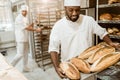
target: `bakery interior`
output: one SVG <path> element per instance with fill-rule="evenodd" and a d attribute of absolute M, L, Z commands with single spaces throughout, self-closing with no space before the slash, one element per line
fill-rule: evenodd
<path fill-rule="evenodd" d="M 0 80 L 63 80 L 58 75 L 55 70 L 51 60 L 50 54 L 48 52 L 49 40 L 51 31 L 55 23 L 63 17 L 65 16 L 64 4 L 64 0 L 0 0 Z M 78 75 L 77 77 L 81 78 L 78 80 L 120 80 L 120 51 L 116 50 L 115 48 L 111 47 L 101 40 L 97 35 L 93 35 L 92 39 L 93 41 L 93 46 L 85 51 L 83 53 L 89 54 L 89 53 L 93 52 L 94 54 L 86 58 L 86 56 L 82 55 L 77 57 L 77 59 L 73 58 L 70 62 L 77 66 L 81 67 L 77 74 L 77 71 L 70 76 L 68 74 L 68 78 L 72 78 L 72 75 Z M 98 24 L 102 27 L 106 29 L 111 40 L 116 43 L 120 43 L 120 0 L 82 0 L 81 8 L 80 10 L 80 14 L 81 14 L 93 17 Z M 33 27 L 38 27 L 43 28 L 41 32 L 30 32 L 29 39 L 30 39 L 29 44 L 29 52 L 28 56 L 29 60 L 28 62 L 30 63 L 29 66 L 32 70 L 33 71 L 27 72 L 23 72 L 22 69 L 23 65 L 23 60 L 21 59 L 19 63 L 15 66 L 12 66 L 10 63 L 17 52 L 16 50 L 15 31 L 14 27 L 15 25 L 15 19 L 19 13 L 20 7 L 23 5 L 27 5 L 29 10 L 28 13 L 28 17 L 29 23 L 35 22 L 37 20 Z M 79 66 L 78 62 L 79 63 L 81 64 L 78 58 L 83 59 L 81 60 L 87 59 L 85 64 L 87 64 L 90 66 L 86 68 L 92 69 L 87 71 L 86 71 L 80 69 L 84 66 Z M 101 64 L 98 65 L 102 67 L 98 69 L 96 65 L 101 56 L 104 58 L 103 63 L 101 60 Z M 100 46 L 98 47 L 99 49 L 101 45 L 103 46 L 107 46 L 106 48 L 98 50 L 97 48 L 92 48 L 95 47 Z M 107 54 L 108 58 L 103 54 L 107 52 L 108 53 L 114 53 L 112 54 Z M 66 74 L 67 76 L 67 71 Z"/>

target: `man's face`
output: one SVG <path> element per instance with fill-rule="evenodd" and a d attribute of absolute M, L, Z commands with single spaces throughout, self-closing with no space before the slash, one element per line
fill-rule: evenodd
<path fill-rule="evenodd" d="M 27 10 L 22 10 L 22 15 L 25 16 L 27 15 Z"/>
<path fill-rule="evenodd" d="M 80 12 L 80 6 L 66 6 L 65 9 L 67 18 L 72 21 L 74 22 L 78 20 Z"/>

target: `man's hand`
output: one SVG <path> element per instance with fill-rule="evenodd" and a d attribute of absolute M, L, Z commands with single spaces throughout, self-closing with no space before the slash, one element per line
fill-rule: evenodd
<path fill-rule="evenodd" d="M 108 44 L 113 47 L 120 51 L 120 44 L 118 43 L 116 43 L 112 42 L 112 41 L 107 34 L 106 36 L 104 36 L 103 40 Z"/>
<path fill-rule="evenodd" d="M 41 32 L 42 30 L 42 29 L 38 27 L 35 31 L 37 32 Z"/>
<path fill-rule="evenodd" d="M 34 26 L 34 23 L 32 23 L 31 26 Z"/>
<path fill-rule="evenodd" d="M 29 27 L 33 27 L 34 25 L 34 23 L 33 23 L 29 25 Z"/>
<path fill-rule="evenodd" d="M 56 70 L 57 74 L 63 79 L 63 78 L 67 78 L 67 77 L 63 72 L 61 68 L 57 67 Z"/>
<path fill-rule="evenodd" d="M 120 51 L 120 44 L 118 43 L 111 43 L 110 45 Z"/>

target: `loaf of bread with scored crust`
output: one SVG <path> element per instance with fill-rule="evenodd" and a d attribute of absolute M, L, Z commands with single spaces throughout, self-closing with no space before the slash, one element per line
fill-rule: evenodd
<path fill-rule="evenodd" d="M 77 58 L 73 58 L 69 61 L 74 65 L 75 65 L 76 68 L 80 71 L 84 73 L 90 73 L 90 67 L 89 63 L 82 59 Z"/>
<path fill-rule="evenodd" d="M 91 64 L 95 62 L 96 60 L 103 56 L 112 52 L 115 52 L 115 48 L 110 46 L 106 46 L 106 47 L 100 49 L 93 54 L 88 58 L 88 62 Z"/>
<path fill-rule="evenodd" d="M 66 76 L 70 79 L 75 80 L 80 79 L 80 72 L 78 70 L 72 63 L 68 62 L 64 62 L 60 63 L 60 68 L 62 69 L 63 73 L 65 73 Z"/>
<path fill-rule="evenodd" d="M 106 47 L 107 46 L 111 46 L 109 45 L 105 42 L 101 42 L 95 46 L 102 46 Z"/>
<path fill-rule="evenodd" d="M 91 67 L 90 71 L 93 72 L 100 72 L 109 67 L 113 65 L 119 61 L 120 59 L 120 52 L 117 53 L 116 51 L 115 53 L 107 54 L 102 57 L 95 62 Z"/>
<path fill-rule="evenodd" d="M 87 59 L 94 53 L 105 46 L 101 45 L 95 45 L 97 46 L 93 46 L 85 50 L 84 52 L 80 53 L 81 54 L 77 57 L 83 59 Z"/>

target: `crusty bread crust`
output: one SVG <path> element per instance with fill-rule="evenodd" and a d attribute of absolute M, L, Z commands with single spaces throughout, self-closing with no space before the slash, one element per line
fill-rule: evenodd
<path fill-rule="evenodd" d="M 71 79 L 80 79 L 80 73 L 76 67 L 72 64 L 69 62 L 63 62 L 61 63 L 60 64 L 60 68 L 64 71 L 63 74 L 64 72 L 66 76 Z"/>
<path fill-rule="evenodd" d="M 77 58 L 73 58 L 69 61 L 74 65 L 75 65 L 78 70 L 84 73 L 90 73 L 90 67 L 89 63 L 84 60 Z"/>
<path fill-rule="evenodd" d="M 90 70 L 92 71 L 90 72 L 100 72 L 105 69 L 116 63 L 120 60 L 120 52 L 118 53 L 114 52 L 114 53 L 104 55 L 104 56 L 99 59 L 92 65 Z"/>
<path fill-rule="evenodd" d="M 115 48 L 113 47 L 107 46 L 105 47 L 100 49 L 93 54 L 88 58 L 88 62 L 91 64 L 92 64 L 98 59 L 106 54 L 111 54 L 109 53 L 115 52 Z"/>
<path fill-rule="evenodd" d="M 100 49 L 104 47 L 103 45 L 95 45 L 97 46 L 93 46 L 87 49 L 82 53 L 77 57 L 83 59 L 88 59 L 91 55 Z"/>

